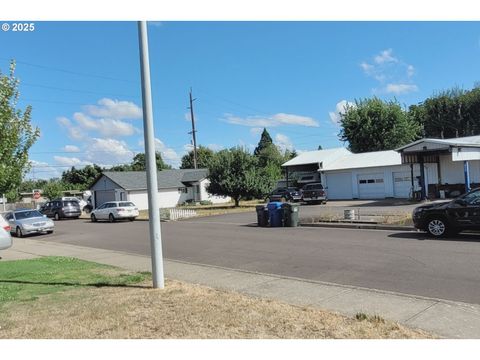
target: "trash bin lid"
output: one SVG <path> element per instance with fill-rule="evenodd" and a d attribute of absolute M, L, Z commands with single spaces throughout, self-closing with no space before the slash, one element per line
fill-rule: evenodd
<path fill-rule="evenodd" d="M 274 209 L 281 208 L 283 203 L 281 202 L 269 202 L 267 206 L 269 210 L 272 209 Z"/>

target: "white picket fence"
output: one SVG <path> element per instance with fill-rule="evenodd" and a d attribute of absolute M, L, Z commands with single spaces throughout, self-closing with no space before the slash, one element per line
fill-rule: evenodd
<path fill-rule="evenodd" d="M 160 211 L 161 219 L 166 220 L 175 220 L 193 217 L 197 216 L 197 214 L 195 210 L 189 209 L 167 208 L 161 208 Z"/>

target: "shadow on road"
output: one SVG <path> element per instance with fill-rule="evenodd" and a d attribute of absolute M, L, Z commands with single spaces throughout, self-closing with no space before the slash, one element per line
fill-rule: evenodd
<path fill-rule="evenodd" d="M 426 233 L 420 232 L 402 232 L 400 233 L 396 233 L 388 235 L 389 238 L 406 239 L 426 240 L 443 241 L 467 242 L 480 242 L 480 233 L 462 233 L 454 236 L 442 238 L 435 238 L 430 236 Z"/>

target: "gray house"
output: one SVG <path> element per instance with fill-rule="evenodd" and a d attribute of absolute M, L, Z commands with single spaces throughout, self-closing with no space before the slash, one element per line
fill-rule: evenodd
<path fill-rule="evenodd" d="M 230 197 L 220 197 L 209 194 L 206 190 L 209 180 L 207 179 L 208 173 L 208 169 L 174 169 L 172 170 L 162 170 L 157 173 L 158 187 L 158 201 L 161 208 L 168 208 L 183 204 L 187 201 L 210 201 L 213 203 L 225 203 L 230 201 Z M 148 208 L 147 185 L 146 172 L 141 171 L 113 172 L 105 171 L 93 184 L 90 189 L 92 192 L 92 204 L 95 208 L 108 201 L 132 201 L 140 210 Z"/>

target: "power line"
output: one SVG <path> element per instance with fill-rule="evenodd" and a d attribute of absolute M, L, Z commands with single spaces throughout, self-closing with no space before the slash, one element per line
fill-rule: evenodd
<path fill-rule="evenodd" d="M 45 85 L 28 83 L 22 82 L 21 85 L 33 87 L 45 88 L 48 89 L 60 91 L 66 91 L 78 93 L 82 93 L 100 95 L 104 95 L 102 96 L 109 95 L 126 97 L 135 98 L 139 98 L 139 95 L 116 94 L 91 91 L 80 90 L 50 86 Z"/>
<path fill-rule="evenodd" d="M 14 59 L 15 63 L 35 67 L 40 68 L 45 70 L 52 71 L 60 72 L 74 75 L 101 79 L 106 80 L 118 81 L 130 83 L 135 84 L 139 84 L 139 82 L 130 80 L 117 78 L 107 76 L 85 73 L 79 72 L 48 66 L 37 64 L 32 63 Z M 0 57 L 1 60 L 5 60 L 10 61 L 11 59 Z"/>

